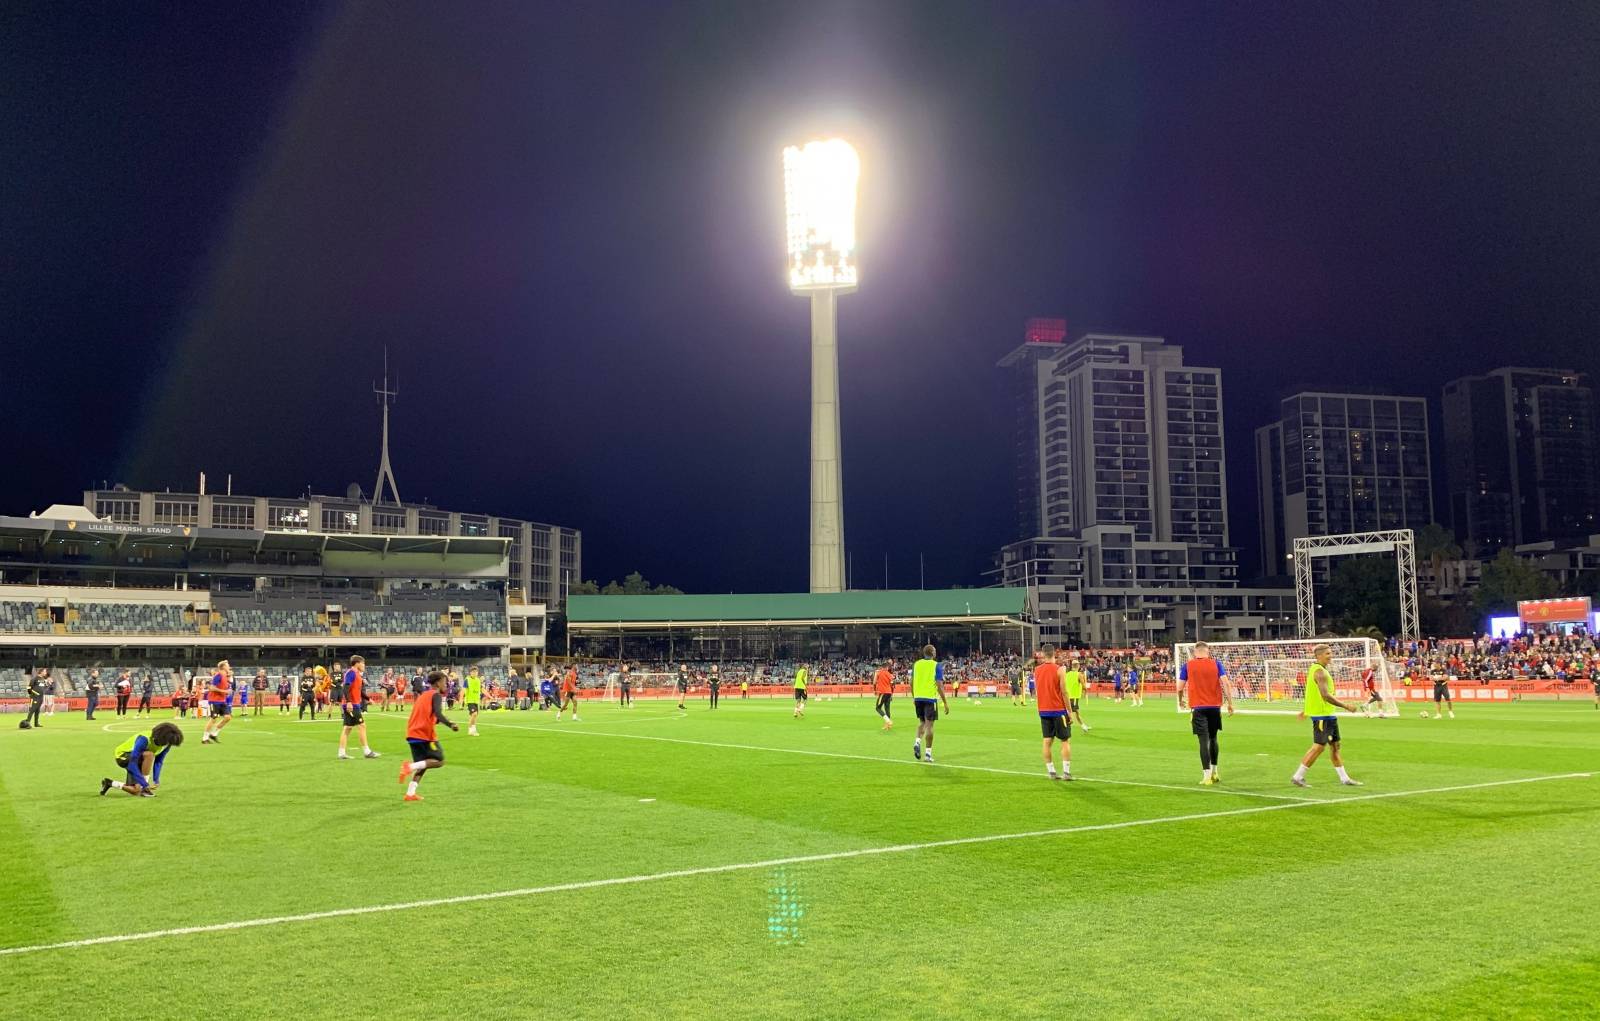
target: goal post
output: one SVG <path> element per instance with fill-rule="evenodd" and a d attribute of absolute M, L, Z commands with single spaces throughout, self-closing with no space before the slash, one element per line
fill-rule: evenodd
<path fill-rule="evenodd" d="M 1297 713 L 1303 703 L 1307 673 L 1314 662 L 1314 649 L 1326 643 L 1334 655 L 1328 667 L 1337 697 L 1371 715 L 1398 716 L 1399 709 L 1393 674 L 1378 642 L 1370 638 L 1329 638 L 1325 639 L 1207 642 L 1210 653 L 1226 670 L 1224 681 L 1238 712 L 1273 713 Z M 1179 667 L 1193 657 L 1194 641 L 1174 645 L 1174 664 Z M 1367 692 L 1364 675 L 1370 669 L 1375 692 Z"/>

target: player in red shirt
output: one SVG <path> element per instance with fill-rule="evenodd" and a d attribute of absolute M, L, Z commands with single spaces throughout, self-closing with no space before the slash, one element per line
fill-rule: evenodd
<path fill-rule="evenodd" d="M 370 748 L 364 718 L 366 702 L 364 658 L 358 654 L 350 658 L 350 667 L 344 675 L 342 706 L 342 727 L 337 758 L 342 760 L 351 758 L 346 752 L 348 739 L 352 729 L 359 730 L 364 758 L 375 759 L 380 755 Z"/>
<path fill-rule="evenodd" d="M 1378 718 L 1384 718 L 1383 698 L 1377 688 L 1374 668 L 1369 666 L 1363 670 L 1362 677 L 1363 687 L 1368 696 L 1364 710 L 1364 715 L 1371 717 L 1373 702 L 1378 706 L 1377 712 Z"/>
<path fill-rule="evenodd" d="M 882 717 L 884 722 L 881 729 L 886 731 L 892 729 L 891 705 L 894 689 L 892 669 L 894 664 L 891 660 L 877 670 L 874 677 L 874 692 L 876 697 L 875 712 Z"/>
<path fill-rule="evenodd" d="M 408 785 L 404 801 L 419 801 L 423 798 L 416 791 L 425 770 L 442 768 L 445 763 L 444 753 L 437 740 L 436 726 L 441 723 L 454 731 L 459 731 L 459 726 L 444 717 L 444 691 L 447 680 L 446 675 L 438 670 L 428 675 L 428 687 L 417 696 L 408 720 L 406 736 L 412 759 L 402 765 L 399 775 L 399 782 Z"/>
<path fill-rule="evenodd" d="M 1033 675 L 1038 714 L 1040 719 L 1043 738 L 1042 753 L 1047 773 L 1052 780 L 1073 781 L 1070 771 L 1070 743 L 1071 729 L 1070 710 L 1059 665 L 1056 661 L 1056 649 L 1046 646 L 1037 653 L 1039 661 Z M 1061 741 L 1062 757 L 1062 772 L 1058 775 L 1055 764 L 1053 748 L 1055 740 Z"/>
<path fill-rule="evenodd" d="M 570 666 L 563 676 L 560 689 L 561 699 L 558 705 L 556 720 L 559 721 L 563 712 L 570 706 L 572 712 L 572 718 L 574 722 L 580 721 L 577 706 L 577 672 L 575 667 Z"/>
<path fill-rule="evenodd" d="M 1234 712 L 1231 696 L 1223 679 L 1226 675 L 1226 668 L 1212 657 L 1208 644 L 1202 641 L 1194 645 L 1193 658 L 1179 667 L 1177 695 L 1179 707 L 1191 709 L 1191 727 L 1198 740 L 1202 771 L 1201 785 L 1212 785 L 1221 781 L 1218 766 L 1219 744 L 1218 735 L 1222 727 L 1222 708 L 1225 703 L 1229 716 Z"/>
<path fill-rule="evenodd" d="M 209 743 L 219 743 L 218 738 L 220 731 L 232 720 L 231 699 L 233 682 L 231 664 L 226 659 L 217 663 L 217 668 L 206 690 L 206 698 L 209 714 L 208 722 L 202 733 L 202 745 Z"/>

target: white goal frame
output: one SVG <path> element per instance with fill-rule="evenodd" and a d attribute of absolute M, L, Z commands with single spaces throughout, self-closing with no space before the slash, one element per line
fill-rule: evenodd
<path fill-rule="evenodd" d="M 1381 717 L 1398 717 L 1400 701 L 1389 665 L 1378 642 L 1370 638 L 1332 638 L 1319 639 L 1207 642 L 1212 655 L 1228 671 L 1224 683 L 1233 700 L 1236 712 L 1260 714 L 1292 714 L 1300 711 L 1304 697 L 1304 675 L 1313 661 L 1312 652 L 1318 645 L 1327 644 L 1334 654 L 1329 669 L 1333 677 L 1336 698 L 1359 707 L 1365 715 L 1373 712 L 1361 678 L 1365 669 L 1372 668 L 1379 701 L 1376 712 Z M 1180 666 L 1192 658 L 1195 642 L 1182 642 L 1173 647 L 1174 663 Z"/>

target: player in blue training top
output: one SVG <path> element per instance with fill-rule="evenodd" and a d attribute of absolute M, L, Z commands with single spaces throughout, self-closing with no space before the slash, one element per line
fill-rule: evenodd
<path fill-rule="evenodd" d="M 115 761 L 126 773 L 126 780 L 120 783 L 109 778 L 102 778 L 100 793 L 103 797 L 110 789 L 119 789 L 130 795 L 152 797 L 160 784 L 164 760 L 171 749 L 183 744 L 184 734 L 177 724 L 168 721 L 156 724 L 148 733 L 138 733 L 115 749 Z"/>

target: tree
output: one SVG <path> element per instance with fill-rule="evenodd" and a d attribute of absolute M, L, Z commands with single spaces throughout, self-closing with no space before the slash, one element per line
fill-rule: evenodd
<path fill-rule="evenodd" d="M 1538 570 L 1509 550 L 1503 549 L 1494 560 L 1485 565 L 1474 601 L 1481 616 L 1514 611 L 1519 600 L 1546 598 L 1555 594 L 1557 585 L 1551 577 Z"/>
<path fill-rule="evenodd" d="M 1399 632 L 1399 600 L 1396 570 L 1393 560 L 1386 556 L 1364 555 L 1341 559 L 1335 563 L 1322 600 L 1323 611 L 1320 615 L 1334 623 L 1335 630 L 1346 633 L 1365 627 L 1376 628 L 1386 635 Z"/>
<path fill-rule="evenodd" d="M 587 580 L 569 584 L 568 595 L 595 595 L 600 594 L 600 590 L 597 584 L 594 580 Z"/>
<path fill-rule="evenodd" d="M 667 585 L 652 586 L 637 570 L 625 576 L 620 583 L 614 580 L 607 583 L 598 593 L 605 596 L 626 595 L 683 595 L 682 591 L 675 587 Z"/>
<path fill-rule="evenodd" d="M 1461 559 L 1463 555 L 1462 547 L 1457 543 L 1453 533 L 1435 521 L 1415 533 L 1415 547 L 1418 557 L 1431 564 L 1435 578 L 1437 578 L 1442 562 Z"/>

